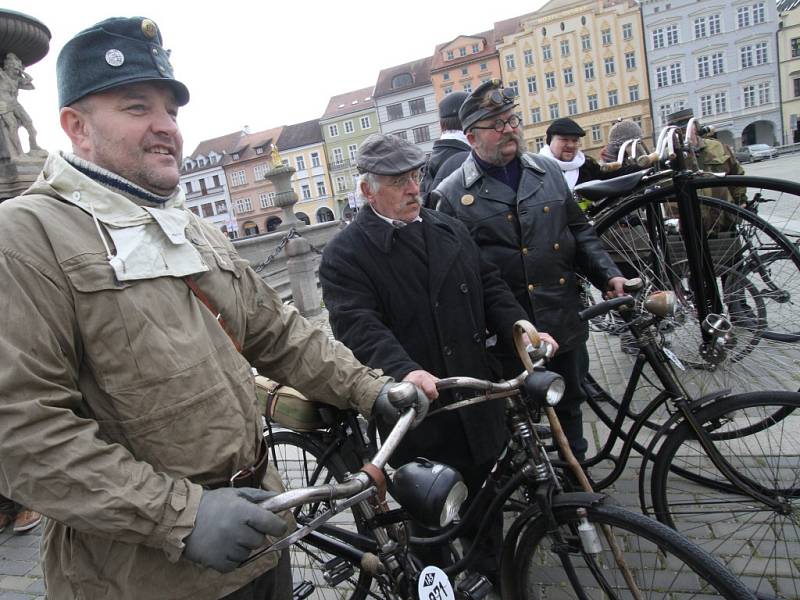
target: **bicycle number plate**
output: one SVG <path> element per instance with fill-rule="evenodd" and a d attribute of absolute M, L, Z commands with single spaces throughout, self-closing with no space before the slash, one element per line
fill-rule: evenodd
<path fill-rule="evenodd" d="M 662 348 L 662 350 L 669 360 L 680 370 L 684 371 L 687 370 L 676 354 L 667 348 Z"/>
<path fill-rule="evenodd" d="M 455 594 L 452 586 L 446 574 L 440 568 L 433 566 L 428 566 L 424 568 L 419 577 L 418 584 L 418 596 L 419 600 L 455 600 Z"/>

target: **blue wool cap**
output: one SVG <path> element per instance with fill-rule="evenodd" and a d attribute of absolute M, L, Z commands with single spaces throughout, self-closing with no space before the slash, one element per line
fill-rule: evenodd
<path fill-rule="evenodd" d="M 90 94 L 132 83 L 151 81 L 165 81 L 173 89 L 178 106 L 185 105 L 189 100 L 189 92 L 185 85 L 174 78 L 172 66 L 169 61 L 169 51 L 163 48 L 161 34 L 157 26 L 152 20 L 143 17 L 115 18 L 107 19 L 80 32 L 65 45 L 59 54 L 56 69 L 59 100 L 59 107 L 63 108 Z"/>

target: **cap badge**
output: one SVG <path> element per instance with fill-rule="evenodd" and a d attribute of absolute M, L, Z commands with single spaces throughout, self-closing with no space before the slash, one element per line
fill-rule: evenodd
<path fill-rule="evenodd" d="M 474 201 L 474 197 L 470 194 L 466 194 L 462 196 L 461 201 L 462 205 L 467 206 L 468 206 L 472 205 Z"/>
<path fill-rule="evenodd" d="M 149 39 L 154 39 L 158 33 L 158 29 L 156 25 L 152 20 L 148 19 L 144 19 L 141 24 L 142 33 Z"/>
<path fill-rule="evenodd" d="M 122 66 L 125 60 L 124 54 L 120 50 L 116 49 L 109 49 L 105 55 L 105 59 L 108 65 L 113 67 L 117 67 Z"/>

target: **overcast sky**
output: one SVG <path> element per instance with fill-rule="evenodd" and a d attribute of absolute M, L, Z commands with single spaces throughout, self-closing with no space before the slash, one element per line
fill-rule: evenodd
<path fill-rule="evenodd" d="M 68 140 L 58 125 L 55 73 L 56 56 L 65 42 L 82 29 L 110 16 L 145 16 L 154 20 L 162 31 L 165 47 L 170 48 L 176 77 L 188 86 L 192 99 L 178 116 L 184 136 L 184 154 L 191 153 L 200 141 L 230 133 L 248 124 L 253 131 L 320 118 L 331 96 L 375 85 L 379 70 L 432 55 L 435 45 L 462 35 L 491 29 L 494 22 L 530 12 L 542 6 L 546 0 L 507 0 L 496 4 L 486 2 L 482 11 L 474 10 L 480 4 L 444 0 L 358 1 L 274 0 L 268 2 L 139 0 L 132 2 L 41 0 L 3 0 L 2 7 L 27 14 L 41 20 L 52 32 L 50 52 L 43 60 L 28 68 L 37 90 L 20 92 L 19 99 L 34 120 L 41 146 L 51 150 L 69 150 Z"/>

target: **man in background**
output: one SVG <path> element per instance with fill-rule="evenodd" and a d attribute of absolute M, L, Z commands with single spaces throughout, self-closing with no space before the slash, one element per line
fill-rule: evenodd
<path fill-rule="evenodd" d="M 428 203 L 428 195 L 437 185 L 460 165 L 469 153 L 470 147 L 462 130 L 461 123 L 458 112 L 461 105 L 468 95 L 464 92 L 453 92 L 446 95 L 439 105 L 439 118 L 441 133 L 440 139 L 434 142 L 433 149 L 424 169 L 424 176 L 420 183 L 420 192 L 425 208 L 436 208 Z"/>

